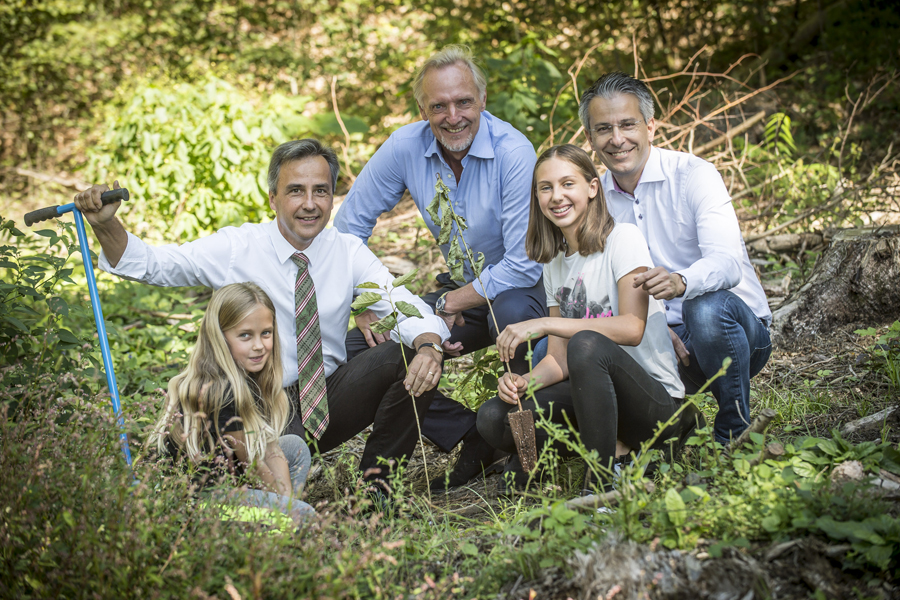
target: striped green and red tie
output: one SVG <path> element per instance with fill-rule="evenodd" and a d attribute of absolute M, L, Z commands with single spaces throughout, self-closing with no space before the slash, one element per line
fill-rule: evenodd
<path fill-rule="evenodd" d="M 308 268 L 308 258 L 299 252 L 293 254 L 291 258 L 298 268 L 295 284 L 295 314 L 298 369 L 298 387 L 302 424 L 318 441 L 327 428 L 329 419 L 321 336 L 315 290 Z"/>

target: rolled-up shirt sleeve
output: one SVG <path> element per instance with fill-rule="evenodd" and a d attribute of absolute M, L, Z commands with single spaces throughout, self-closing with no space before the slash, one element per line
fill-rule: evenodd
<path fill-rule="evenodd" d="M 689 267 L 678 271 L 688 280 L 683 299 L 691 299 L 711 291 L 734 288 L 742 281 L 741 263 L 743 254 L 743 241 L 738 221 L 727 190 L 721 177 L 713 165 L 705 162 L 697 165 L 686 179 L 686 199 L 694 216 L 701 258 Z"/>
<path fill-rule="evenodd" d="M 485 268 L 481 276 L 484 290 L 476 279 L 473 283 L 475 291 L 481 295 L 493 299 L 502 292 L 517 288 L 529 288 L 535 285 L 541 274 L 542 266 L 528 259 L 525 249 L 525 236 L 528 228 L 532 177 L 536 158 L 533 147 L 523 145 L 511 150 L 500 158 L 503 162 L 500 169 L 502 191 L 500 199 L 501 205 L 501 231 L 505 252 L 503 258 L 498 262 Z"/>
<path fill-rule="evenodd" d="M 403 287 L 392 288 L 391 283 L 395 278 L 373 253 L 365 245 L 360 245 L 353 259 L 353 281 L 356 286 L 369 282 L 377 284 L 381 289 L 358 289 L 357 292 L 376 292 L 382 296 L 382 300 L 369 307 L 380 319 L 392 312 L 391 301 L 395 306 L 401 301 L 408 303 L 417 309 L 422 317 L 407 317 L 398 311 L 399 340 L 396 329 L 391 331 L 391 338 L 396 342 L 400 341 L 412 349 L 415 338 L 424 333 L 433 333 L 439 335 L 442 343 L 450 338 L 450 333 L 443 319 L 435 315 L 429 305 Z"/>

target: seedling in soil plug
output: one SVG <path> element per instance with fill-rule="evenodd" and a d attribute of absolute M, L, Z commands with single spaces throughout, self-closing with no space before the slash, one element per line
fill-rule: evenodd
<path fill-rule="evenodd" d="M 483 253 L 478 252 L 477 259 L 462 234 L 468 227 L 465 219 L 456 213 L 449 198 L 449 189 L 436 173 L 435 196 L 426 209 L 433 222 L 440 226 L 437 245 L 450 244 L 447 259 L 447 263 L 451 277 L 455 281 L 465 284 L 464 266 L 467 259 L 475 277 L 485 291 L 481 276 L 485 259 Z M 534 419 L 532 412 L 523 410 L 522 403 L 518 402 L 518 411 L 509 414 L 509 420 L 520 459 L 526 472 L 530 472 L 534 466 L 537 454 L 536 447 Z M 499 330 L 490 299 L 485 292 L 485 298 L 496 329 Z M 456 235 L 453 235 L 453 223 L 456 223 Z M 510 371 L 509 362 L 504 362 L 507 371 Z"/>

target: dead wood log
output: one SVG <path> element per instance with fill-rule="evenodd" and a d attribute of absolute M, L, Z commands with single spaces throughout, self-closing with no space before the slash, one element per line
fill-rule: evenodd
<path fill-rule="evenodd" d="M 772 337 L 776 343 L 786 344 L 810 338 L 839 326 L 854 323 L 881 325 L 900 319 L 900 224 L 882 227 L 841 230 L 832 237 L 829 245 L 819 258 L 807 282 L 788 297 L 773 313 Z"/>
<path fill-rule="evenodd" d="M 761 254 L 772 254 L 776 253 L 789 252 L 803 248 L 810 250 L 824 244 L 824 238 L 822 234 L 816 233 L 792 233 L 790 234 L 773 235 L 771 237 L 759 239 L 747 244 L 748 249 Z"/>

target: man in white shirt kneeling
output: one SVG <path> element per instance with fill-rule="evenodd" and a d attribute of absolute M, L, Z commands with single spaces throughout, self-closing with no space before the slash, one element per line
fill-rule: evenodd
<path fill-rule="evenodd" d="M 388 470 L 379 459 L 394 460 L 411 456 L 418 438 L 412 395 L 419 415 L 425 415 L 441 375 L 441 344 L 450 337 L 446 324 L 425 303 L 402 287 L 391 290 L 393 302 L 405 301 L 415 306 L 424 318 L 397 317 L 399 334 L 393 333 L 394 342 L 379 345 L 346 362 L 345 341 L 353 298 L 363 291 L 356 287 L 368 281 L 389 289 L 393 276 L 357 237 L 327 228 L 339 169 L 335 151 L 311 138 L 284 143 L 274 151 L 268 170 L 269 204 L 275 214 L 275 221 L 224 228 L 207 237 L 178 246 L 152 247 L 127 231 L 115 215 L 120 202 L 103 207 L 100 196 L 109 186 L 99 184 L 75 196 L 75 204 L 91 225 L 101 245 L 99 268 L 122 277 L 159 286 L 206 286 L 217 289 L 230 283 L 252 281 L 267 291 L 275 306 L 283 367 L 283 384 L 295 409 L 286 433 L 302 434 L 323 453 L 373 425 L 359 466 L 366 480 L 384 480 Z M 384 290 L 380 301 L 369 308 L 380 318 L 392 312 Z M 408 355 L 409 369 L 405 368 L 401 349 Z"/>

